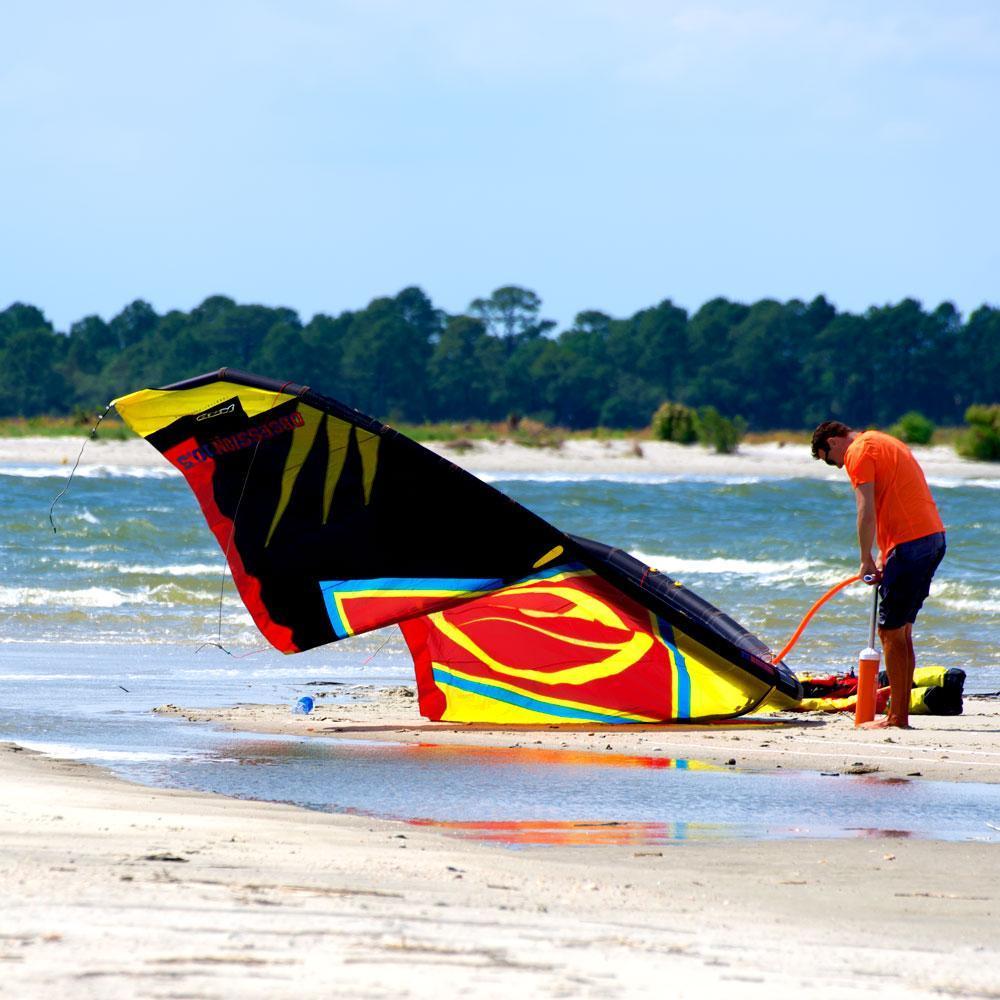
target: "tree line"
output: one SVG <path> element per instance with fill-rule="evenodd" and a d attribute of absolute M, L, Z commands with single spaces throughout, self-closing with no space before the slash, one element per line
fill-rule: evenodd
<path fill-rule="evenodd" d="M 645 427 L 663 400 L 716 408 L 723 416 L 743 418 L 751 429 L 805 428 L 831 417 L 855 426 L 886 425 L 913 408 L 940 424 L 959 424 L 968 405 L 995 402 L 1000 386 L 1000 309 L 985 304 L 965 318 L 948 301 L 929 312 L 914 298 L 856 313 L 839 312 L 821 295 L 810 302 L 764 299 L 749 305 L 716 297 L 691 314 L 668 299 L 622 319 L 597 310 L 581 311 L 567 330 L 542 316 L 542 300 L 529 289 L 506 285 L 454 316 L 436 307 L 416 286 L 338 315 L 315 314 L 306 324 L 293 309 L 240 303 L 219 294 L 189 310 L 159 314 L 144 300 L 135 300 L 110 320 L 88 315 L 60 333 L 36 306 L 16 302 L 0 313 L 0 417 L 97 411 L 110 399 L 142 387 L 162 385 L 224 366 L 297 381 L 388 421 L 498 420 L 516 414 L 571 428 Z"/>

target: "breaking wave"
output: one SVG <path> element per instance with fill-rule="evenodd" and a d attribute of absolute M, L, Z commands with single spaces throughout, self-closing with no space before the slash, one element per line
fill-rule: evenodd
<path fill-rule="evenodd" d="M 700 559 L 666 555 L 655 555 L 633 550 L 631 556 L 676 579 L 685 576 L 737 576 L 750 578 L 762 584 L 799 583 L 834 584 L 849 575 L 842 567 L 832 566 L 824 562 L 805 560 L 756 560 L 714 557 Z"/>
<path fill-rule="evenodd" d="M 476 477 L 488 483 L 508 482 L 567 483 L 582 483 L 603 482 L 636 485 L 664 485 L 683 482 L 724 485 L 748 485 L 757 484 L 774 477 L 735 475 L 724 475 L 613 473 L 584 473 L 562 472 L 540 473 L 498 471 L 500 472 L 477 472 Z"/>
<path fill-rule="evenodd" d="M 166 479 L 179 477 L 180 473 L 172 467 L 124 466 L 98 465 L 80 465 L 74 474 L 74 478 L 93 479 L 122 479 L 126 478 L 149 479 Z M 0 476 L 35 479 L 52 478 L 64 480 L 68 479 L 72 465 L 25 464 L 17 465 L 0 464 Z"/>
<path fill-rule="evenodd" d="M 67 607 L 82 609 L 111 609 L 129 605 L 157 605 L 163 607 L 195 605 L 219 605 L 219 592 L 189 590 L 173 584 L 163 584 L 130 592 L 108 587 L 92 587 L 77 589 L 54 589 L 38 587 L 0 587 L 0 608 Z M 243 608 L 238 596 L 227 593 L 222 600 L 225 606 Z"/>

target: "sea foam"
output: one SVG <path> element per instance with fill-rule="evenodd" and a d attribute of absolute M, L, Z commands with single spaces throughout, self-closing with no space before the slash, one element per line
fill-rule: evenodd
<path fill-rule="evenodd" d="M 764 582 L 796 581 L 803 582 L 825 582 L 828 578 L 831 584 L 845 578 L 844 570 L 822 562 L 806 560 L 756 560 L 716 557 L 698 559 L 667 555 L 654 555 L 634 550 L 631 556 L 672 577 L 725 575 L 749 577 Z"/>
<path fill-rule="evenodd" d="M 127 478 L 150 479 L 166 479 L 181 476 L 177 470 L 168 466 L 112 466 L 111 465 L 80 465 L 73 474 L 75 478 L 92 479 L 122 479 Z M 0 476 L 35 479 L 50 478 L 65 480 L 69 478 L 72 466 L 68 464 L 49 465 L 45 464 L 0 464 Z"/>
<path fill-rule="evenodd" d="M 713 485 L 753 485 L 764 481 L 769 477 L 737 475 L 655 474 L 651 473 L 565 472 L 534 473 L 529 472 L 477 472 L 476 477 L 488 483 L 507 482 L 568 483 L 582 483 L 603 482 L 634 485 L 666 485 L 685 482 Z"/>

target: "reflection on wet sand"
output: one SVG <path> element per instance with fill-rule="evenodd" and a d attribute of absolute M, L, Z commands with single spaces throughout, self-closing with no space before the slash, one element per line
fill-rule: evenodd
<path fill-rule="evenodd" d="M 456 766 L 466 765 L 475 767 L 493 765 L 670 769 L 713 771 L 729 770 L 705 762 L 681 758 L 533 747 L 494 747 L 422 742 L 411 744 L 375 744 L 387 757 L 441 763 Z M 236 741 L 222 745 L 216 755 L 217 759 L 225 759 L 239 765 L 272 766 L 282 759 L 327 758 L 332 756 L 331 745 L 313 741 L 258 740 Z"/>
<path fill-rule="evenodd" d="M 450 836 L 511 847 L 532 845 L 645 846 L 724 838 L 936 837 L 947 839 L 994 839 L 990 823 L 1000 802 L 1000 786 L 971 783 L 917 782 L 869 773 L 792 771 L 763 773 L 655 753 L 633 753 L 514 744 L 504 747 L 427 742 L 405 743 L 348 739 L 250 738 L 231 736 L 204 757 L 146 765 L 155 772 L 155 783 L 198 788 L 235 796 L 287 802 L 318 810 L 384 818 L 437 829 Z"/>
<path fill-rule="evenodd" d="M 433 828 L 458 837 L 513 846 L 541 845 L 586 846 L 656 845 L 691 839 L 719 838 L 727 835 L 725 828 L 706 824 L 637 822 L 535 821 L 489 821 L 469 822 L 410 819 L 410 825 Z"/>
<path fill-rule="evenodd" d="M 701 761 L 652 756 L 532 747 L 514 747 L 502 748 L 482 746 L 465 746 L 448 744 L 421 743 L 410 745 L 406 748 L 423 756 L 454 763 L 463 761 L 472 764 L 511 764 L 523 766 L 597 767 L 620 768 L 645 768 L 718 771 L 724 769 Z"/>

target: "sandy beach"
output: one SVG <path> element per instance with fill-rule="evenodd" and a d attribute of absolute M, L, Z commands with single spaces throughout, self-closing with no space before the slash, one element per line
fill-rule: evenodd
<path fill-rule="evenodd" d="M 14 997 L 132 997 L 507 996 L 702 996 L 785 997 L 807 991 L 826 997 L 996 997 L 1000 983 L 1000 853 L 995 844 L 870 837 L 843 840 L 727 841 L 508 849 L 452 838 L 419 826 L 128 784 L 88 765 L 43 757 L 8 744 L 0 747 L 3 906 L 0 910 L 1 994 Z M 778 766 L 768 751 L 790 733 L 675 731 L 613 733 L 448 731 L 416 722 L 411 699 L 400 693 L 328 714 L 285 719 L 281 730 L 510 746 L 519 743 L 646 753 L 687 752 L 718 761 L 735 755 L 741 766 Z M 904 768 L 938 776 L 994 778 L 1000 754 L 973 748 L 995 743 L 997 707 L 984 701 L 959 720 L 921 720 L 917 729 L 882 740 L 855 733 L 838 719 L 820 728 L 796 727 L 781 766 L 823 767 L 857 771 L 858 760 L 887 774 Z M 243 707 L 227 712 L 182 714 L 227 726 L 278 731 L 277 710 Z"/>
<path fill-rule="evenodd" d="M 474 474 L 516 473 L 546 475 L 710 476 L 783 478 L 798 477 L 844 481 L 844 473 L 813 460 L 806 445 L 741 444 L 736 454 L 720 455 L 700 445 L 684 446 L 666 442 L 583 439 L 567 439 L 560 448 L 527 447 L 510 443 L 475 441 L 467 448 L 444 443 L 426 446 Z M 86 441 L 81 438 L 0 438 L 0 464 L 36 463 L 71 467 L 83 449 L 80 465 L 164 469 L 172 469 L 162 456 L 142 440 L 116 441 Z M 1000 463 L 976 462 L 959 457 L 950 446 L 915 447 L 914 451 L 930 480 L 1000 480 Z"/>

